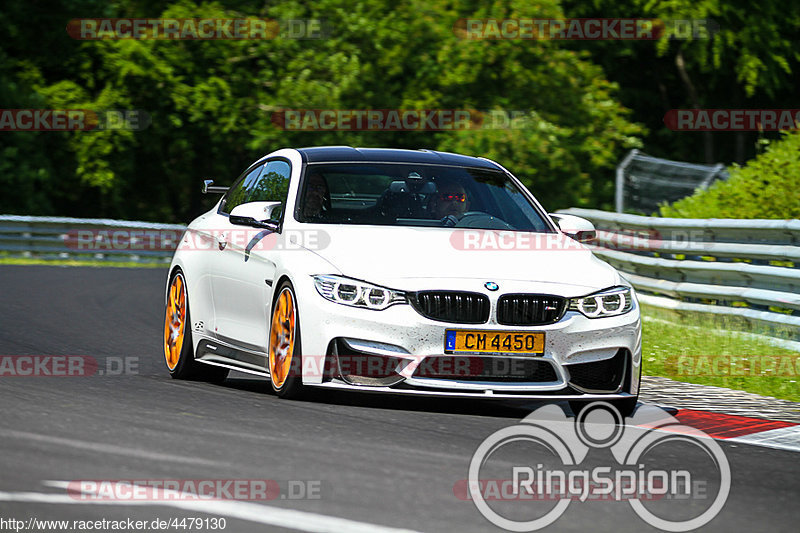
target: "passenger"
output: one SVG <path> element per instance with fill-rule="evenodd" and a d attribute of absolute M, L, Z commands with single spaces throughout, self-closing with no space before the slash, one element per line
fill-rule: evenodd
<path fill-rule="evenodd" d="M 326 180 L 321 174 L 315 172 L 308 175 L 307 180 L 304 202 L 302 211 L 304 218 L 317 219 L 322 217 L 330 206 L 329 189 Z"/>

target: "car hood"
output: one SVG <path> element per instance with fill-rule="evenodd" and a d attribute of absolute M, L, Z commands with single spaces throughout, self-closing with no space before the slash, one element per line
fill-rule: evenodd
<path fill-rule="evenodd" d="M 318 232 L 317 246 L 308 248 L 339 269 L 342 275 L 397 289 L 420 290 L 420 280 L 440 280 L 421 284 L 442 286 L 442 280 L 468 279 L 486 281 L 513 281 L 534 283 L 544 291 L 549 284 L 564 286 L 558 293 L 575 296 L 620 284 L 619 274 L 611 266 L 595 257 L 587 247 L 559 233 L 550 234 L 488 230 L 463 230 L 459 229 L 367 226 L 317 225 L 312 231 Z"/>

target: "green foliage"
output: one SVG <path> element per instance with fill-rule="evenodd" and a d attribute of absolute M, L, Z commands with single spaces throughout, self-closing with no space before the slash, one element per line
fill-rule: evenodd
<path fill-rule="evenodd" d="M 281 174 L 277 172 L 270 172 L 261 176 L 259 183 L 252 190 L 249 201 L 283 201 L 288 192 L 289 181 Z"/>
<path fill-rule="evenodd" d="M 759 2 L 757 18 L 753 16 L 752 4 L 726 0 L 704 0 L 699 2 L 687 0 L 670 0 L 657 3 L 647 2 L 655 15 L 667 19 L 705 19 L 714 22 L 712 39 L 699 36 L 682 42 L 662 39 L 659 44 L 659 53 L 666 54 L 679 48 L 689 56 L 698 72 L 723 79 L 732 79 L 743 89 L 746 96 L 751 97 L 759 90 L 772 97 L 786 88 L 787 76 L 800 64 L 800 53 L 794 43 L 797 30 L 800 26 L 800 6 L 793 2 Z"/>
<path fill-rule="evenodd" d="M 800 4 L 763 0 L 755 18 L 747 2 L 735 1 L 641 0 L 541 0 L 533 7 L 528 1 L 448 2 L 367 0 L 352 4 L 338 0 L 263 2 L 252 0 L 193 1 L 175 0 L 165 5 L 151 0 L 52 0 L 46 10 L 31 2 L 7 2 L 0 23 L 0 92 L 5 108 L 141 109 L 153 119 L 149 129 L 51 133 L 1 133 L 0 138 L 0 212 L 185 221 L 215 201 L 198 193 L 203 177 L 229 184 L 252 159 L 280 147 L 337 144 L 441 149 L 494 158 L 520 177 L 551 210 L 571 206 L 609 207 L 613 196 L 613 169 L 627 149 L 643 146 L 649 154 L 680 160 L 743 161 L 754 152 L 758 133 L 674 133 L 663 126 L 662 117 L 670 108 L 774 108 L 794 99 L 800 76 L 800 52 L 794 44 L 800 25 Z M 84 17 L 236 17 L 325 19 L 331 29 L 329 38 L 207 41 L 76 41 L 63 30 L 68 19 Z M 453 26 L 459 18 L 566 17 L 710 19 L 720 27 L 711 38 L 673 39 L 669 35 L 660 41 L 559 41 L 467 40 L 457 37 Z M 359 131 L 284 131 L 271 122 L 272 113 L 284 109 L 437 109 L 526 112 L 507 128 L 435 132 Z"/>
<path fill-rule="evenodd" d="M 458 18 L 533 16 L 526 1 L 433 3 L 422 0 L 368 0 L 356 3 L 328 0 L 311 3 L 299 0 L 267 4 L 245 0 L 205 3 L 177 0 L 163 10 L 147 0 L 105 3 L 88 0 L 56 1 L 46 16 L 19 2 L 0 23 L 0 29 L 17 39 L 0 47 L 1 90 L 16 107 L 111 109 L 140 109 L 150 114 L 152 125 L 143 131 L 116 130 L 88 132 L 3 134 L 0 184 L 20 192 L 0 197 L 0 212 L 132 218 L 185 222 L 215 201 L 199 194 L 202 178 L 229 184 L 254 158 L 281 147 L 338 144 L 442 149 L 495 158 L 531 186 L 549 210 L 576 205 L 608 206 L 612 200 L 614 166 L 628 148 L 639 146 L 643 129 L 630 121 L 630 112 L 616 101 L 617 88 L 585 54 L 549 41 L 473 41 L 461 39 L 452 30 Z M 205 41 L 105 40 L 76 42 L 63 31 L 67 19 L 89 16 L 121 17 L 324 18 L 331 28 L 330 38 Z M 528 118 L 507 129 L 454 132 L 340 131 L 284 131 L 271 122 L 272 113 L 283 109 L 447 109 L 525 111 Z M 534 15 L 553 18 L 563 16 L 558 0 L 543 0 Z M 45 32 L 49 50 L 36 46 L 37 33 L 26 30 L 31 23 Z"/>
<path fill-rule="evenodd" d="M 661 215 L 666 217 L 705 218 L 783 219 L 800 218 L 800 132 L 785 133 L 781 140 L 770 143 L 764 152 L 742 167 L 735 165 L 729 169 L 730 175 L 729 180 L 717 182 L 706 190 L 697 192 L 693 195 L 661 208 Z"/>
<path fill-rule="evenodd" d="M 649 128 L 644 143 L 649 154 L 670 159 L 709 163 L 737 161 L 742 163 L 756 154 L 756 142 L 763 134 L 757 132 L 681 133 L 664 128 L 663 117 L 668 110 L 694 108 L 770 109 L 794 106 L 800 75 L 800 50 L 796 43 L 800 28 L 800 2 L 761 0 L 756 5 L 750 0 L 562 0 L 568 17 L 616 17 L 707 22 L 708 34 L 704 34 L 700 25 L 694 37 L 676 36 L 674 31 L 680 25 L 666 24 L 667 33 L 658 41 L 586 41 L 572 43 L 572 47 L 587 51 L 604 70 L 608 79 L 620 85 L 619 101 L 635 111 L 631 118 Z"/>

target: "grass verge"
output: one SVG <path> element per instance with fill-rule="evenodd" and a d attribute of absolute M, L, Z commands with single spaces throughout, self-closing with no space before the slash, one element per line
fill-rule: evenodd
<path fill-rule="evenodd" d="M 81 267 L 105 267 L 146 268 L 168 268 L 169 263 L 126 262 L 122 261 L 76 260 L 48 260 L 31 258 L 5 257 L 0 256 L 0 265 L 39 265 Z"/>
<path fill-rule="evenodd" d="M 688 319 L 651 307 L 643 306 L 643 375 L 662 376 L 679 381 L 730 388 L 783 399 L 800 402 L 800 352 L 789 347 L 776 345 L 767 338 L 758 334 L 728 330 L 725 321 L 698 314 Z"/>

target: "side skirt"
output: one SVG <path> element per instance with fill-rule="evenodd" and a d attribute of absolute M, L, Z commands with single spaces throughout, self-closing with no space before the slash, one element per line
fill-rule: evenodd
<path fill-rule="evenodd" d="M 231 346 L 215 341 L 204 339 L 199 342 L 195 355 L 195 360 L 200 363 L 223 367 L 239 371 L 262 376 L 269 377 L 268 362 L 266 355 L 252 352 Z"/>

